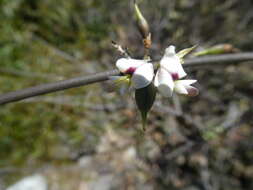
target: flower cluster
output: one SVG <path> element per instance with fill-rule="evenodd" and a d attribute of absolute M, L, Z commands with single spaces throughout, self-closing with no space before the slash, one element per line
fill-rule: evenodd
<path fill-rule="evenodd" d="M 177 54 L 175 51 L 175 46 L 170 45 L 167 49 L 166 47 L 165 53 L 160 62 L 159 67 L 155 75 L 153 64 L 145 60 L 140 60 L 129 58 L 121 58 L 116 62 L 116 66 L 120 72 L 131 77 L 131 84 L 134 89 L 139 89 L 144 88 L 154 81 L 154 84 L 158 91 L 165 97 L 171 97 L 174 91 L 177 93 L 186 95 L 191 96 L 196 96 L 198 93 L 198 89 L 192 86 L 190 86 L 198 80 L 194 80 L 182 79 L 187 75 L 183 68 L 182 64 L 183 62 L 182 58 L 190 49 L 184 52 L 182 56 L 180 56 L 180 52 Z"/>
<path fill-rule="evenodd" d="M 169 46 L 165 51 L 165 53 L 161 60 L 158 68 L 156 72 L 154 70 L 153 64 L 147 60 L 139 60 L 130 58 L 121 58 L 116 62 L 116 66 L 119 70 L 125 76 L 119 77 L 118 81 L 121 82 L 125 80 L 135 89 L 135 98 L 137 106 L 141 113 L 142 119 L 143 130 L 145 130 L 147 115 L 153 104 L 155 100 L 156 94 L 158 91 L 165 97 L 171 97 L 173 94 L 173 92 L 190 96 L 196 96 L 198 93 L 198 89 L 192 86 L 191 85 L 197 81 L 195 80 L 182 79 L 187 75 L 182 66 L 183 62 L 183 57 L 194 49 L 195 47 L 185 49 L 177 53 L 175 51 L 175 46 Z"/>

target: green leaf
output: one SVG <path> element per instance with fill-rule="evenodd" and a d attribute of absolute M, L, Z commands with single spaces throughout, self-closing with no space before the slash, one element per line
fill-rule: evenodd
<path fill-rule="evenodd" d="M 145 131 L 146 127 L 146 122 L 148 113 L 152 106 L 155 100 L 156 94 L 156 88 L 155 88 L 153 83 L 150 83 L 147 87 L 139 89 L 138 88 L 135 92 L 135 97 L 136 103 L 138 108 L 141 113 L 142 121 L 143 130 Z"/>

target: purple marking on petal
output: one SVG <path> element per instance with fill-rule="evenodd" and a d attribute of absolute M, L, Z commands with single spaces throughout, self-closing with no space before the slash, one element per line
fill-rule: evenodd
<path fill-rule="evenodd" d="M 188 96 L 192 96 L 190 97 L 197 96 L 199 94 L 199 90 L 197 88 L 190 86 L 191 87 L 187 87 Z"/>
<path fill-rule="evenodd" d="M 131 67 L 127 69 L 125 73 L 126 74 L 130 74 L 131 75 L 135 72 L 136 68 L 135 67 Z"/>
<path fill-rule="evenodd" d="M 174 81 L 179 79 L 179 77 L 178 73 L 172 73 L 171 75 Z"/>

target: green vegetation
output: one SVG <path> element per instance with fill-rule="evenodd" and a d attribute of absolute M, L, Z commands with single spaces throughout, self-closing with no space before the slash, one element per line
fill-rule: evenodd
<path fill-rule="evenodd" d="M 146 138 L 139 134 L 141 122 L 131 94 L 122 94 L 123 89 L 116 89 L 111 82 L 72 89 L 0 107 L 0 168 L 10 167 L 35 168 L 47 163 L 75 163 L 82 153 L 95 152 L 102 139 L 110 128 L 121 136 L 122 141 L 128 139 L 137 150 L 137 154 L 146 165 L 142 172 L 146 175 L 145 181 L 151 181 L 159 189 L 165 189 L 169 187 L 176 189 L 184 189 L 198 186 L 198 179 L 202 171 L 201 158 L 207 159 L 211 178 L 218 181 L 219 189 L 231 189 L 240 190 L 253 188 L 252 175 L 252 125 L 253 104 L 252 99 L 252 65 L 242 64 L 238 66 L 198 68 L 188 71 L 199 81 L 200 95 L 195 98 L 179 97 L 185 116 L 176 116 L 156 108 L 152 110 L 147 125 Z M 111 46 L 111 40 L 128 47 L 133 57 L 141 57 L 144 53 L 140 36 L 131 17 L 133 9 L 129 0 L 112 0 L 108 1 L 90 0 L 0 0 L 0 93 L 7 92 L 39 84 L 102 71 L 113 68 L 118 55 Z M 152 56 L 157 58 L 163 54 L 162 50 L 170 44 L 175 44 L 178 50 L 198 44 L 200 50 L 219 44 L 228 43 L 243 51 L 252 51 L 252 4 L 250 0 L 239 1 L 227 0 L 222 1 L 218 0 L 195 1 L 179 0 L 143 1 L 139 5 L 150 24 L 153 40 Z M 188 141 L 203 145 L 202 149 L 197 147 L 170 160 L 165 156 Z M 174 110 L 172 100 L 157 98 L 164 107 Z M 150 156 L 150 148 L 158 152 L 155 157 Z M 196 132 L 196 127 L 201 132 Z M 233 122 L 225 122 L 232 119 Z M 201 156 L 196 158 L 196 154 Z"/>

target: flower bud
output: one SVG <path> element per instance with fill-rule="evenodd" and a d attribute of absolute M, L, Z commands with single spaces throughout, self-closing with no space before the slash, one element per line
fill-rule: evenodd
<path fill-rule="evenodd" d="M 137 26 L 144 40 L 145 39 L 146 39 L 150 36 L 150 32 L 148 23 L 142 14 L 135 0 L 134 4 L 135 12 L 136 16 Z"/>
<path fill-rule="evenodd" d="M 238 51 L 238 49 L 237 49 L 230 44 L 219 44 L 203 50 L 195 53 L 194 56 L 198 56 L 211 55 L 222 54 L 229 53 L 233 53 Z"/>
<path fill-rule="evenodd" d="M 143 130 L 145 131 L 146 125 L 147 115 L 153 104 L 155 100 L 156 94 L 156 90 L 153 84 L 154 83 L 150 83 L 149 85 L 144 88 L 137 89 L 135 92 L 135 97 L 136 103 L 138 108 L 141 113 L 142 121 Z"/>

